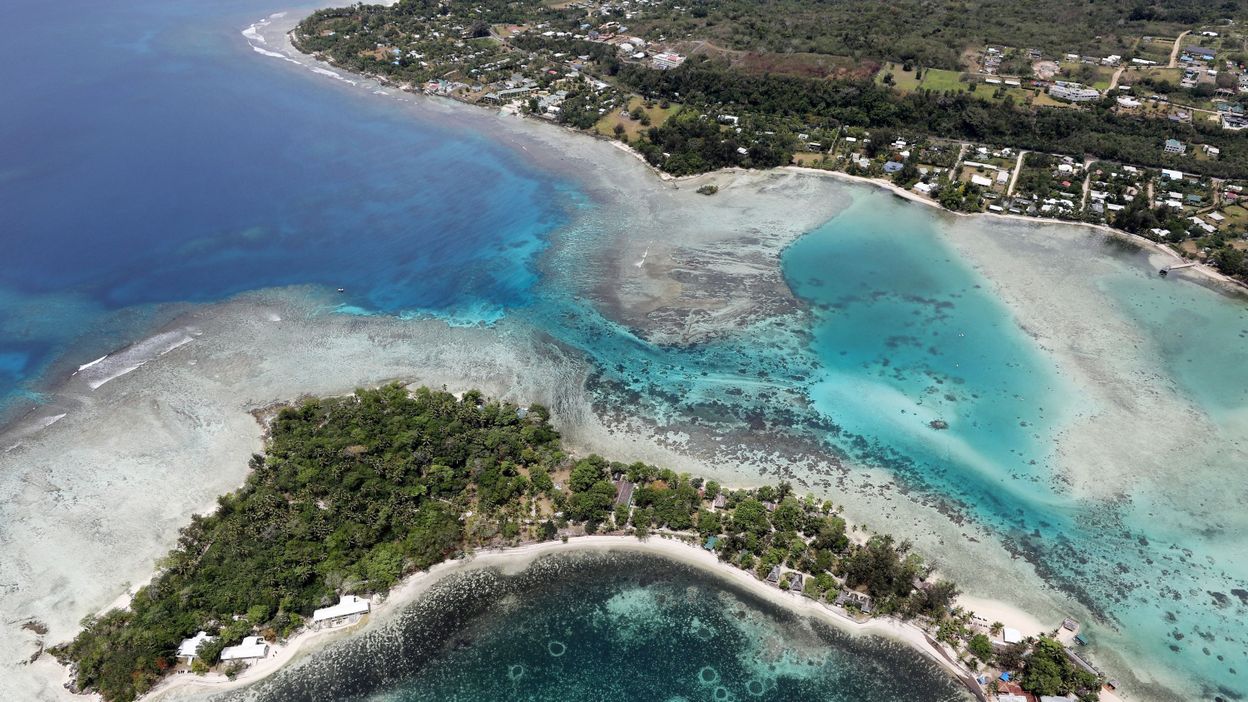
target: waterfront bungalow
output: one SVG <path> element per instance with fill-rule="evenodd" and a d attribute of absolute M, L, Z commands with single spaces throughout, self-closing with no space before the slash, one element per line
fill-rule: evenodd
<path fill-rule="evenodd" d="M 197 657 L 199 648 L 205 643 L 213 641 L 216 637 L 210 636 L 204 631 L 199 631 L 196 635 L 181 642 L 177 650 L 177 658 L 189 664 Z"/>
<path fill-rule="evenodd" d="M 254 660 L 264 658 L 269 653 L 269 645 L 261 636 L 250 636 L 244 638 L 240 644 L 227 647 L 222 650 L 220 658 L 221 662 Z"/>
<path fill-rule="evenodd" d="M 724 494 L 719 494 L 715 496 L 712 505 L 713 509 L 717 510 L 721 510 L 727 508 L 727 498 Z"/>
<path fill-rule="evenodd" d="M 894 161 L 889 161 L 884 164 L 883 169 L 886 174 L 894 174 L 899 172 L 904 169 L 904 164 L 902 162 Z"/>
<path fill-rule="evenodd" d="M 766 579 L 768 583 L 769 582 L 774 584 L 779 582 L 780 577 L 781 573 L 781 569 L 778 565 L 773 567 Z"/>
<path fill-rule="evenodd" d="M 803 590 L 804 581 L 803 574 L 794 572 L 790 574 L 790 579 L 789 590 L 800 592 Z"/>
<path fill-rule="evenodd" d="M 340 598 L 339 604 L 315 610 L 313 614 L 313 626 L 336 626 L 357 621 L 370 610 L 370 601 L 353 595 L 345 595 Z"/>
<path fill-rule="evenodd" d="M 1009 627 L 1004 627 L 1002 630 L 1002 641 L 1006 644 L 1013 644 L 1023 642 L 1023 636 L 1019 630 Z"/>
<path fill-rule="evenodd" d="M 710 551 L 714 551 L 718 543 L 719 539 L 717 536 L 712 536 L 707 538 L 707 539 L 703 546 L 704 549 Z"/>

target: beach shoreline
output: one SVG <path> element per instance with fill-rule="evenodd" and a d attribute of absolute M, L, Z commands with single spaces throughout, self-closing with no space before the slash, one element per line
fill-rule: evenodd
<path fill-rule="evenodd" d="M 949 210 L 932 200 L 884 179 L 853 175 L 845 172 L 789 164 L 772 169 L 755 170 L 732 167 L 686 176 L 675 176 L 665 172 L 647 161 L 644 155 L 629 145 L 607 136 L 514 112 L 530 123 L 557 127 L 568 134 L 604 142 L 636 159 L 661 182 L 678 187 L 691 183 L 701 184 L 715 177 L 743 173 L 792 172 L 875 186 L 910 202 L 921 204 L 958 217 L 975 217 L 1042 224 L 1083 226 L 1095 231 L 1134 243 L 1149 251 L 1169 257 L 1177 263 L 1193 263 L 1197 264 L 1175 272 L 1186 280 L 1227 293 L 1248 297 L 1248 284 L 1221 273 L 1207 263 L 1185 258 L 1171 247 L 1139 235 L 1104 224 L 1039 217 L 1009 213 L 979 212 L 960 212 Z M 400 85 L 384 76 L 356 72 L 339 66 L 326 58 L 303 52 L 295 46 L 291 36 L 301 18 L 293 21 L 290 28 L 283 32 L 287 60 L 298 62 L 289 52 L 323 65 L 384 86 L 425 97 L 444 98 L 446 102 L 487 111 L 487 107 L 451 96 L 429 95 L 409 85 Z"/>
<path fill-rule="evenodd" d="M 286 641 L 273 645 L 273 652 L 231 680 L 219 673 L 200 676 L 188 673 L 169 676 L 140 699 L 149 702 L 172 699 L 180 692 L 221 692 L 241 688 L 268 678 L 305 656 L 313 655 L 336 641 L 388 624 L 398 612 L 419 600 L 430 588 L 446 577 L 472 569 L 497 568 L 507 574 L 515 574 L 544 556 L 590 552 L 626 551 L 664 558 L 697 568 L 801 616 L 812 617 L 854 636 L 881 636 L 906 645 L 940 667 L 979 698 L 984 699 L 971 671 L 955 662 L 957 653 L 938 643 L 920 625 L 888 616 L 873 617 L 865 621 L 856 620 L 824 603 L 767 584 L 747 572 L 721 561 L 712 553 L 672 535 L 653 535 L 644 540 L 628 535 L 589 535 L 571 537 L 566 541 L 535 542 L 513 547 L 484 549 L 455 560 L 445 561 L 425 570 L 409 575 L 374 606 L 365 622 L 328 630 L 302 630 Z M 977 600 L 993 618 L 1032 637 L 1057 628 L 1039 626 L 1039 622 L 1008 604 L 984 599 Z"/>

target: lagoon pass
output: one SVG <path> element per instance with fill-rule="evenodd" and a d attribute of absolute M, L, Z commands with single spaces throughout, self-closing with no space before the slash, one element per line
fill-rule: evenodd
<path fill-rule="evenodd" d="M 1248 554 L 1244 513 L 1248 311 L 1242 299 L 1202 285 L 1183 270 L 1161 280 L 1150 254 L 1085 228 L 943 214 L 867 186 L 799 172 L 722 173 L 669 183 L 614 146 L 520 119 L 406 94 L 312 64 L 287 46 L 284 34 L 304 12 L 254 3 L 136 3 L 119 10 L 73 1 L 54 12 L 25 0 L 8 9 L 26 30 L 2 48 L 9 67 L 59 41 L 76 47 L 7 76 L 17 98 L 0 118 L 4 160 L 0 202 L 8 217 L 0 282 L 0 375 L 9 421 L 0 443 L 0 658 L 9 699 L 65 700 L 64 671 L 40 649 L 74 636 L 78 622 L 144 581 L 188 519 L 240 484 L 261 430 L 247 412 L 306 394 L 336 394 L 395 379 L 549 405 L 571 446 L 751 485 L 781 479 L 842 505 L 850 521 L 906 537 L 971 596 L 1008 603 L 1048 622 L 1072 615 L 1084 622 L 1090 659 L 1119 679 L 1131 699 L 1227 699 L 1246 694 Z M 713 198 L 694 192 L 706 182 L 719 186 Z"/>

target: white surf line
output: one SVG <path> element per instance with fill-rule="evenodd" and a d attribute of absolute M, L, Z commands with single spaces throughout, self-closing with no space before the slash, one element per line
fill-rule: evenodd
<path fill-rule="evenodd" d="M 80 372 L 98 364 L 108 358 L 109 354 L 106 354 L 94 360 L 84 364 L 80 365 L 77 369 L 72 375 L 76 375 Z"/>
<path fill-rule="evenodd" d="M 648 256 L 650 246 L 653 242 L 653 240 L 649 240 L 640 260 L 633 264 L 639 269 L 643 267 L 646 260 Z"/>

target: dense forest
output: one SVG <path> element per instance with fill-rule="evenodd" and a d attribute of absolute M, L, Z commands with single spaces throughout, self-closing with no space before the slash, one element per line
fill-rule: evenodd
<path fill-rule="evenodd" d="M 952 642 L 965 632 L 949 612 L 957 590 L 951 582 L 925 582 L 929 569 L 909 545 L 878 534 L 857 544 L 830 502 L 796 495 L 788 484 L 738 491 L 641 463 L 623 465 L 593 455 L 575 461 L 564 454 L 545 409 L 489 402 L 473 391 L 458 399 L 449 393 L 391 385 L 341 398 L 313 400 L 281 410 L 272 421 L 265 455 L 252 457 L 250 475 L 238 492 L 220 498 L 216 512 L 192 519 L 150 583 L 137 592 L 129 609 L 116 609 L 84 621 L 82 633 L 52 652 L 72 668 L 77 689 L 94 691 L 110 702 L 136 699 L 176 665 L 174 654 L 180 642 L 202 628 L 218 638 L 199 649 L 198 673 L 216 663 L 222 648 L 256 633 L 273 642 L 295 633 L 315 608 L 334 603 L 340 594 L 383 593 L 404 576 L 482 546 L 508 545 L 604 531 L 647 536 L 659 530 L 681 533 L 689 540 L 716 538 L 720 559 L 768 578 L 780 566 L 790 569 L 777 584 L 790 587 L 790 573 L 802 572 L 804 595 L 831 601 L 844 588 L 872 596 L 877 612 L 941 621 Z M 631 500 L 619 498 L 624 482 L 635 487 Z"/>
<path fill-rule="evenodd" d="M 861 59 L 912 61 L 927 66 L 959 70 L 962 52 L 970 45 L 995 44 L 1036 48 L 1058 56 L 1066 52 L 1117 53 L 1125 55 L 1135 37 L 1142 35 L 1173 36 L 1188 25 L 1211 22 L 1243 13 L 1242 3 L 1235 0 L 1171 0 L 1151 3 L 1138 0 L 1092 0 L 1078 3 L 1065 0 L 1033 0 L 1025 3 L 1008 0 L 900 0 L 883 3 L 876 0 L 748 0 L 670 0 L 653 9 L 643 9 L 632 22 L 632 28 L 647 36 L 710 39 L 730 49 L 788 54 L 803 53 L 841 55 Z"/>

